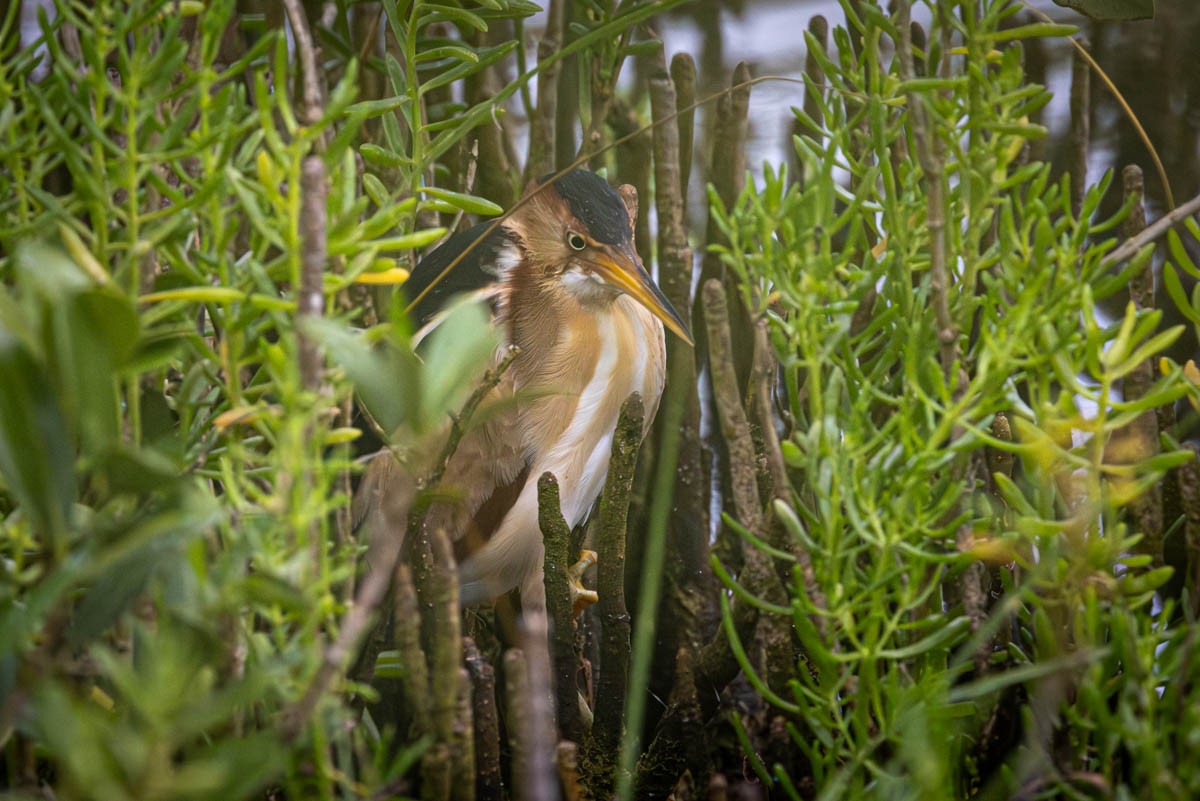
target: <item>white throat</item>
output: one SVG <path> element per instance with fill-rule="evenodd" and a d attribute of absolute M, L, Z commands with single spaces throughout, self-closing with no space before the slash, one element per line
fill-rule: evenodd
<path fill-rule="evenodd" d="M 608 305 L 621 291 L 607 282 L 597 273 L 587 271 L 578 267 L 570 267 L 562 275 L 562 283 L 567 292 L 574 297 L 584 306 Z"/>

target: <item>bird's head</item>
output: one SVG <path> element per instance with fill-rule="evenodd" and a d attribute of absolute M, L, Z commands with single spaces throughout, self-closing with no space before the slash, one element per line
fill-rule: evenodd
<path fill-rule="evenodd" d="M 681 317 L 644 268 L 634 246 L 633 231 L 637 212 L 636 194 L 631 187 L 623 187 L 620 193 L 599 176 L 587 170 L 572 170 L 551 183 L 546 175 L 527 190 L 525 201 L 504 224 L 519 240 L 525 266 L 532 271 L 534 280 L 553 284 L 587 308 L 608 304 L 620 293 L 628 295 L 649 310 L 669 329 L 689 344 L 694 342 Z"/>

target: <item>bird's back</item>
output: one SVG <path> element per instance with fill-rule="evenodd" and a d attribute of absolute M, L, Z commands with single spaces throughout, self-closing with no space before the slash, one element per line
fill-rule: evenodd
<path fill-rule="evenodd" d="M 514 247 L 507 229 L 487 222 L 455 234 L 420 261 L 404 285 L 404 291 L 410 302 L 416 301 L 409 315 L 419 327 L 425 325 L 443 309 L 451 298 L 464 294 L 485 291 L 496 285 L 501 273 L 499 267 Z"/>

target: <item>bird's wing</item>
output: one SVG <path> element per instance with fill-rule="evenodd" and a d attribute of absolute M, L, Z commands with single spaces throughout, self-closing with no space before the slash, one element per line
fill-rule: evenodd
<path fill-rule="evenodd" d="M 501 276 L 519 256 L 510 233 L 504 227 L 498 226 L 488 233 L 492 223 L 481 223 L 452 237 L 421 260 L 404 285 L 404 291 L 411 302 L 416 301 L 411 311 L 412 318 L 419 327 L 427 325 L 454 295 L 481 291 L 486 292 L 496 287 Z M 456 258 L 470 248 L 454 266 L 447 271 Z"/>
<path fill-rule="evenodd" d="M 431 505 L 425 521 L 430 528 L 445 531 L 455 543 L 456 557 L 461 560 L 486 543 L 519 495 L 529 473 L 528 461 L 522 449 L 518 415 L 513 400 L 513 379 L 506 375 L 479 407 L 447 465 L 437 490 L 438 499 Z M 400 458 L 388 450 L 381 451 L 369 463 L 352 504 L 353 526 L 364 526 L 371 535 L 386 533 L 402 536 L 420 481 L 430 474 L 449 432 L 449 423 L 423 447 Z"/>
<path fill-rule="evenodd" d="M 509 373 L 480 405 L 470 429 L 462 438 L 443 476 L 440 494 L 446 498 L 432 505 L 427 520 L 429 525 L 446 531 L 456 543 L 457 555 L 462 558 L 485 543 L 517 497 L 527 478 L 528 464 L 520 445 L 522 440 L 515 408 L 513 378 Z M 519 256 L 509 232 L 500 226 L 488 234 L 489 223 L 483 223 L 452 237 L 420 261 L 403 288 L 411 301 L 416 300 L 410 316 L 420 328 L 415 338 L 419 339 L 439 321 L 439 312 L 453 296 L 472 292 L 491 296 L 494 311 L 500 278 Z M 406 521 L 406 512 L 415 497 L 417 484 L 433 467 L 432 461 L 448 431 L 438 434 L 425 456 L 411 455 L 405 464 L 385 450 L 369 464 L 354 500 L 352 515 L 356 525 L 365 523 L 377 531 L 392 530 Z M 473 243 L 477 244 L 447 271 L 447 267 Z"/>

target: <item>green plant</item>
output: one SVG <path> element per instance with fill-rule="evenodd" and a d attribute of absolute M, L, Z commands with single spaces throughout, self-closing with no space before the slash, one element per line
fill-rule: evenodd
<path fill-rule="evenodd" d="M 342 677 L 322 684 L 322 672 L 354 598 L 356 566 L 366 545 L 351 537 L 348 511 L 357 423 L 351 416 L 354 378 L 381 422 L 414 438 L 463 400 L 462 383 L 487 356 L 488 324 L 478 309 L 464 310 L 437 343 L 436 366 L 426 369 L 412 354 L 401 304 L 365 337 L 348 332 L 365 324 L 362 282 L 397 282 L 397 259 L 438 239 L 446 230 L 417 220 L 435 210 L 497 213 L 495 205 L 467 193 L 421 186 L 440 155 L 484 119 L 494 102 L 472 108 L 447 131 L 427 119 L 427 94 L 507 53 L 447 44 L 439 51 L 419 32 L 436 22 L 473 24 L 476 14 L 447 5 L 414 4 L 416 26 L 405 39 L 411 62 L 439 65 L 389 96 L 356 100 L 362 71 L 394 69 L 330 44 L 347 32 L 351 3 L 338 4 L 333 26 L 319 30 L 330 53 L 319 76 L 304 75 L 280 23 L 240 15 L 231 1 L 202 4 L 145 0 L 133 3 L 59 3 L 31 48 L 16 47 L 17 4 L 8 4 L 1 34 L 0 107 L 3 111 L 0 330 L 0 699 L 1 783 L 12 788 L 50 782 L 62 798 L 247 798 L 274 786 L 297 798 L 401 792 L 430 738 L 360 725 L 362 701 L 376 692 Z M 372 172 L 378 147 L 365 140 L 368 124 L 412 154 L 400 181 Z M 306 77 L 329 83 L 324 101 L 291 103 L 289 88 Z M 529 14 L 531 4 L 492 3 L 481 16 L 495 21 Z M 314 347 L 329 350 L 334 367 L 314 372 L 305 364 Z M 328 256 L 313 278 L 308 262 L 315 251 Z M 392 343 L 381 356 L 370 350 L 381 339 Z"/>
<path fill-rule="evenodd" d="M 1088 191 L 1075 215 L 1067 181 L 1051 181 L 1049 166 L 1020 160 L 1024 141 L 1045 133 L 1026 119 L 1048 96 L 1023 78 L 1020 39 L 1067 32 L 1045 24 L 1003 27 L 1018 3 L 931 3 L 932 25 L 919 47 L 911 39 L 906 1 L 891 16 L 872 4 L 842 3 L 849 24 L 834 30 L 835 57 L 812 35 L 807 42 L 825 77 L 806 86 L 815 114 L 795 110 L 805 133 L 795 139 L 800 171 L 794 182 L 768 166 L 760 187 L 748 188 L 730 209 L 709 195 L 727 245 L 714 246 L 737 277 L 752 311 L 769 319 L 791 434 L 781 445 L 792 487 L 773 506 L 775 539 L 753 530 L 745 547 L 759 549 L 791 574 L 788 598 L 781 605 L 714 560 L 734 602 L 759 608 L 768 625 L 790 626 L 801 659 L 784 669 L 739 655 L 743 669 L 784 722 L 799 756 L 773 765 L 750 756 L 762 779 L 794 798 L 802 776 L 821 798 L 1012 796 L 1190 797 L 1199 781 L 1186 711 L 1197 703 L 1194 632 L 1173 606 L 1152 610 L 1150 600 L 1172 571 L 1162 563 L 1162 531 L 1137 530 L 1134 504 L 1194 454 L 1135 425 L 1195 390 L 1169 362 L 1134 395 L 1130 375 L 1147 369 L 1183 328 L 1160 329 L 1161 312 L 1132 304 L 1113 321 L 1100 306 L 1149 266 L 1148 249 L 1114 272 L 1101 237 L 1121 221 L 1093 219 L 1111 176 Z M 742 644 L 729 599 L 721 598 L 726 631 Z"/>

